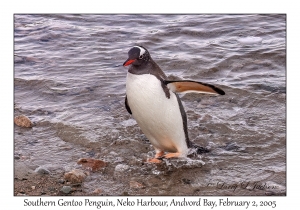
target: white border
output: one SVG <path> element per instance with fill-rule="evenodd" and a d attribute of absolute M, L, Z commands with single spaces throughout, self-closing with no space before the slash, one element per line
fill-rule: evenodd
<path fill-rule="evenodd" d="M 297 145 L 299 124 L 297 119 L 299 115 L 299 106 L 297 81 L 300 75 L 299 62 L 299 19 L 298 4 L 294 1 L 279 1 L 263 0 L 242 1 L 238 0 L 232 1 L 217 0 L 213 1 L 164 1 L 152 0 L 146 1 L 128 0 L 118 1 L 114 0 L 106 1 L 97 0 L 89 1 L 61 1 L 56 0 L 46 1 L 29 0 L 25 1 L 17 0 L 19 1 L 2 1 L 1 6 L 0 18 L 1 24 L 1 69 L 0 83 L 1 97 L 1 116 L 5 116 L 1 121 L 1 153 L 2 158 L 1 179 L 2 181 L 0 193 L 1 197 L 0 206 L 4 209 L 23 209 L 24 197 L 13 197 L 13 14 L 16 13 L 151 13 L 222 13 L 226 14 L 231 13 L 287 13 L 287 62 L 287 112 L 287 156 L 288 160 L 287 165 L 287 197 L 234 197 L 235 200 L 244 200 L 246 199 L 251 201 L 264 199 L 277 201 L 277 205 L 276 209 L 282 209 L 288 207 L 294 207 L 298 206 L 298 199 L 299 182 L 296 175 L 299 174 L 299 153 Z M 173 197 L 154 197 L 158 200 L 170 199 Z M 223 197 L 206 197 L 208 199 L 217 200 Z M 59 199 L 59 197 L 47 197 L 44 199 Z M 50 209 L 46 207 L 40 207 L 37 209 Z M 64 207 L 64 209 L 70 209 L 75 207 Z M 82 199 L 82 197 L 76 197 L 73 199 Z M 102 209 L 111 209 L 102 207 Z"/>

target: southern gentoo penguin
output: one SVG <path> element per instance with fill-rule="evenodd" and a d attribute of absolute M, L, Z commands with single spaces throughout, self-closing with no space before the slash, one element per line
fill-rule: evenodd
<path fill-rule="evenodd" d="M 128 59 L 124 62 L 123 66 L 131 65 L 128 70 L 126 82 L 126 90 L 125 105 L 128 112 L 133 115 L 138 124 L 155 149 L 156 153 L 155 157 L 146 161 L 148 162 L 159 163 L 164 158 L 183 157 L 187 155 L 189 148 L 196 146 L 188 139 L 187 122 L 187 117 L 179 97 L 176 93 L 194 92 L 221 95 L 226 93 L 222 90 L 212 85 L 189 80 L 173 81 L 168 80 L 164 73 L 151 57 L 148 50 L 144 47 L 140 46 L 135 46 L 128 51 Z M 198 146 L 199 149 L 206 150 Z"/>

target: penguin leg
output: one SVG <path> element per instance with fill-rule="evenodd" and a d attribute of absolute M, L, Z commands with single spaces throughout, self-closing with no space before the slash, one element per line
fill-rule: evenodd
<path fill-rule="evenodd" d="M 154 158 L 148 159 L 147 158 L 147 162 L 152 163 L 161 163 L 160 157 L 161 159 L 164 155 L 164 151 L 162 151 L 156 150 L 156 154 Z"/>

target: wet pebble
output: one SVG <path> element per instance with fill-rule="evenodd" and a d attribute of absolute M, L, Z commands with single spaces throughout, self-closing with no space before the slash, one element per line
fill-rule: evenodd
<path fill-rule="evenodd" d="M 69 186 L 63 186 L 60 191 L 66 194 L 69 194 L 72 190 L 73 189 Z"/>
<path fill-rule="evenodd" d="M 125 191 L 120 195 L 125 196 L 129 196 L 129 193 L 126 191 Z"/>
<path fill-rule="evenodd" d="M 115 167 L 115 171 L 119 172 L 123 172 L 129 169 L 131 167 L 125 164 L 119 164 Z"/>
<path fill-rule="evenodd" d="M 124 172 L 125 172 L 131 167 L 125 164 L 118 164 L 115 168 L 114 175 L 117 176 L 124 176 Z"/>
<path fill-rule="evenodd" d="M 78 164 L 83 166 L 83 168 L 88 169 L 94 172 L 99 170 L 107 165 L 108 164 L 103 161 L 98 159 L 86 158 L 82 158 L 78 160 L 77 163 Z"/>
<path fill-rule="evenodd" d="M 39 167 L 35 169 L 35 172 L 39 174 L 50 174 L 50 171 L 46 168 L 42 166 L 39 166 Z"/>
<path fill-rule="evenodd" d="M 191 184 L 193 182 L 189 179 L 183 178 L 182 181 L 184 184 Z"/>
<path fill-rule="evenodd" d="M 85 178 L 87 175 L 84 171 L 77 169 L 75 169 L 69 172 L 64 174 L 64 179 L 71 183 L 82 183 Z"/>
<path fill-rule="evenodd" d="M 102 190 L 98 188 L 96 189 L 91 193 L 94 195 L 98 195 L 102 193 Z"/>
<path fill-rule="evenodd" d="M 23 115 L 19 116 L 18 116 L 14 118 L 14 123 L 18 126 L 23 127 L 30 128 L 34 125 L 33 124 L 28 117 L 27 117 Z"/>
<path fill-rule="evenodd" d="M 57 181 L 59 182 L 57 183 L 64 184 L 65 182 L 65 180 L 61 179 Z"/>
<path fill-rule="evenodd" d="M 96 153 L 92 150 L 88 150 L 86 153 L 91 157 L 94 157 Z"/>
<path fill-rule="evenodd" d="M 136 181 L 130 181 L 130 188 L 137 189 L 142 189 L 146 187 L 142 184 Z"/>

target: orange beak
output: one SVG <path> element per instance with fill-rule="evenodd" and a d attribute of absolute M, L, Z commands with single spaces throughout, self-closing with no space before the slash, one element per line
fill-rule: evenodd
<path fill-rule="evenodd" d="M 127 66 L 131 64 L 136 60 L 134 59 L 135 60 L 127 59 L 123 64 L 123 66 Z"/>

